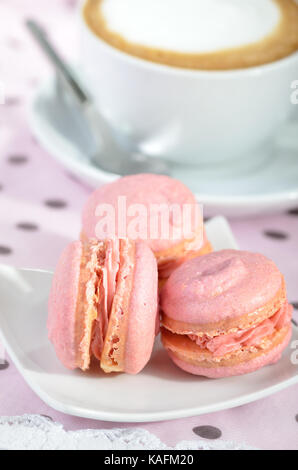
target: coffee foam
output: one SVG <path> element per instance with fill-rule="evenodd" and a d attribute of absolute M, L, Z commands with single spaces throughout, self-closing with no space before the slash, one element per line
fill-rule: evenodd
<path fill-rule="evenodd" d="M 184 53 L 204 53 L 248 45 L 261 40 L 272 33 L 279 23 L 281 16 L 280 7 L 272 0 L 103 0 L 98 7 L 105 20 L 109 30 L 120 35 L 126 40 L 130 42 L 153 48 Z"/>

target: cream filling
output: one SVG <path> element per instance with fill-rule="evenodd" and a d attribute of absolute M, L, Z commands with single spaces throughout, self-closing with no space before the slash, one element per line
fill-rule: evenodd
<path fill-rule="evenodd" d="M 233 333 L 217 335 L 211 338 L 204 334 L 203 336 L 191 335 L 187 336 L 198 345 L 202 350 L 206 350 L 212 353 L 213 357 L 217 357 L 221 358 L 238 350 L 246 349 L 253 350 L 256 348 L 266 348 L 268 344 L 268 338 L 278 331 L 285 327 L 290 321 L 293 307 L 286 302 L 273 316 L 264 320 L 258 324 L 250 328 L 242 330 L 241 329 Z"/>

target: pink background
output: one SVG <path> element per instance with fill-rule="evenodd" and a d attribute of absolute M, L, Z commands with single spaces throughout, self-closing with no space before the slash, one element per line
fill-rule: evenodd
<path fill-rule="evenodd" d="M 34 17 L 40 20 L 52 39 L 69 60 L 75 60 L 77 55 L 76 36 L 75 0 L 38 0 L 0 0 L 0 80 L 5 86 L 6 103 L 0 106 L 0 263 L 37 268 L 53 268 L 62 249 L 68 241 L 78 236 L 80 224 L 80 211 L 91 189 L 76 180 L 61 167 L 41 148 L 32 135 L 28 123 L 26 107 L 38 85 L 50 72 L 48 64 L 32 41 L 24 26 L 24 17 Z M 180 441 L 199 439 L 193 428 L 200 426 L 213 426 L 207 429 L 214 437 L 218 428 L 221 432 L 222 439 L 243 442 L 257 447 L 273 449 L 298 449 L 298 385 L 255 403 L 222 412 L 170 422 L 137 425 L 154 433 L 170 446 Z M 297 306 L 294 315 L 298 321 L 298 267 L 297 263 L 298 239 L 298 208 L 288 213 L 247 220 L 231 221 L 232 228 L 241 248 L 261 252 L 273 259 L 285 275 L 288 287 L 289 299 Z M 8 358 L 8 364 L 4 367 L 0 365 L 0 416 L 20 415 L 26 413 L 44 414 L 64 424 L 67 429 L 96 428 L 111 428 L 119 425 L 115 423 L 107 423 L 81 419 L 61 414 L 48 407 L 31 391 Z"/>

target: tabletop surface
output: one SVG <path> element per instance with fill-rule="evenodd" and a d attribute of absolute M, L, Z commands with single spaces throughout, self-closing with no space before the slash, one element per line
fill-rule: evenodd
<path fill-rule="evenodd" d="M 78 237 L 80 226 L 80 211 L 91 190 L 58 165 L 39 145 L 33 137 L 28 125 L 27 106 L 37 86 L 50 72 L 49 66 L 25 30 L 24 19 L 30 16 L 39 19 L 53 40 L 69 60 L 75 60 L 77 52 L 76 31 L 76 0 L 38 0 L 2 0 L 0 4 L 0 84 L 4 90 L 5 103 L 0 105 L 0 262 L 20 267 L 53 269 L 64 246 L 71 240 Z M 0 416 L 14 416 L 26 414 L 43 415 L 49 420 L 60 423 L 68 430 L 88 429 L 141 428 L 151 432 L 169 446 L 174 446 L 180 441 L 201 439 L 214 442 L 229 441 L 265 449 L 297 449 L 298 416 L 297 385 L 257 402 L 229 410 L 201 416 L 167 422 L 136 424 L 118 424 L 95 421 L 63 415 L 46 406 L 28 387 L 8 357 L 0 367 Z M 266 217 L 229 221 L 241 249 L 260 251 L 274 260 L 286 278 L 289 299 L 294 305 L 294 317 L 298 322 L 298 207 L 290 212 Z"/>

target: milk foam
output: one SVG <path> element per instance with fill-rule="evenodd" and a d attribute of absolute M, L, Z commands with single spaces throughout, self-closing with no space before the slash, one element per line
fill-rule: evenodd
<path fill-rule="evenodd" d="M 281 14 L 279 7 L 273 0 L 104 0 L 100 7 L 106 21 L 109 30 L 119 34 L 127 40 L 148 47 L 186 53 L 201 53 L 208 52 L 245 45 L 261 40 L 273 31 L 279 22 Z"/>

